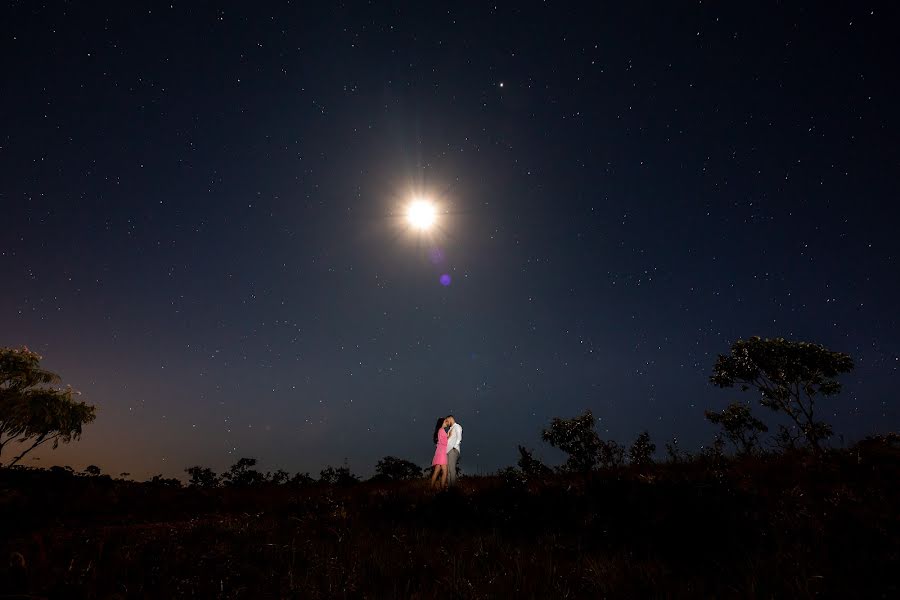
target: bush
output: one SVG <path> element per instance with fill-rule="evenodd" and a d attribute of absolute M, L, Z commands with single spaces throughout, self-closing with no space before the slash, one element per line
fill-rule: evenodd
<path fill-rule="evenodd" d="M 648 431 L 644 431 L 637 438 L 629 450 L 629 456 L 631 464 L 639 466 L 645 466 L 653 463 L 653 455 L 657 447 L 652 442 Z"/>
<path fill-rule="evenodd" d="M 523 476 L 527 478 L 540 478 L 545 477 L 551 474 L 552 470 L 542 462 L 534 457 L 531 451 L 520 445 L 518 449 L 520 456 L 518 466 Z"/>
<path fill-rule="evenodd" d="M 359 478 L 350 472 L 349 467 L 345 466 L 336 468 L 329 466 L 321 470 L 319 481 L 324 484 L 344 486 L 354 484 L 359 482 Z"/>
<path fill-rule="evenodd" d="M 198 466 L 193 466 L 184 470 L 190 476 L 189 483 L 189 487 L 210 488 L 218 487 L 219 483 L 219 479 L 216 473 L 210 468 Z"/>
<path fill-rule="evenodd" d="M 230 467 L 229 471 L 222 475 L 222 481 L 230 486 L 237 487 L 248 487 L 262 484 L 266 482 L 267 478 L 261 473 L 253 468 L 257 463 L 256 458 L 241 458 L 235 464 Z"/>
<path fill-rule="evenodd" d="M 570 419 L 554 418 L 549 427 L 542 432 L 542 440 L 570 455 L 565 464 L 563 469 L 574 472 L 586 472 L 596 468 L 600 457 L 601 441 L 595 430 L 595 420 L 591 411 L 587 410 L 581 415 Z"/>
<path fill-rule="evenodd" d="M 377 462 L 375 469 L 376 473 L 374 479 L 385 481 L 403 481 L 419 479 L 424 476 L 424 472 L 422 468 L 410 461 L 390 456 L 386 456 Z"/>

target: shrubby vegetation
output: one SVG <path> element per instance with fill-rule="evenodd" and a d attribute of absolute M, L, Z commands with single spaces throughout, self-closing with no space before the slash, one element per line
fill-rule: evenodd
<path fill-rule="evenodd" d="M 749 407 L 743 404 L 735 402 L 730 404 L 723 410 L 719 412 L 707 410 L 705 414 L 707 419 L 712 423 L 721 426 L 723 434 L 733 445 L 738 455 L 750 455 L 762 448 L 759 435 L 768 431 L 768 427 L 761 421 L 753 416 Z"/>
<path fill-rule="evenodd" d="M 629 457 L 631 465 L 644 466 L 654 463 L 653 457 L 657 446 L 651 441 L 649 432 L 643 431 L 634 442 L 629 450 Z"/>
<path fill-rule="evenodd" d="M 377 462 L 375 469 L 375 475 L 374 479 L 382 481 L 407 481 L 419 479 L 426 475 L 423 468 L 410 461 L 391 456 L 387 456 Z"/>
<path fill-rule="evenodd" d="M 216 488 L 220 483 L 219 476 L 210 468 L 198 466 L 186 468 L 185 471 L 190 477 L 188 484 L 193 487 L 204 488 Z"/>
<path fill-rule="evenodd" d="M 343 485 L 335 467 L 320 481 L 292 485 L 273 473 L 268 484 L 183 487 L 160 476 L 142 484 L 69 470 L 0 469 L 0 554 L 11 559 L 0 564 L 0 590 L 64 598 L 106 598 L 126 588 L 130 597 L 340 597 L 427 598 L 448 594 L 460 597 L 588 598 L 603 597 L 896 597 L 897 591 L 900 487 L 900 436 L 871 437 L 849 448 L 824 452 L 768 453 L 710 459 L 698 454 L 682 462 L 646 464 L 642 461 L 588 474 L 548 468 L 523 447 L 519 464 L 496 477 L 466 477 L 450 492 L 431 492 L 423 482 L 375 479 Z M 242 472 L 254 467 L 238 460 Z M 209 482 L 203 472 L 196 481 Z"/>

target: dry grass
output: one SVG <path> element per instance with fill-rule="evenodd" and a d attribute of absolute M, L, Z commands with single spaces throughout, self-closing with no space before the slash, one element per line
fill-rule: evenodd
<path fill-rule="evenodd" d="M 346 488 L 182 490 L 88 478 L 51 479 L 46 473 L 7 472 L 0 476 L 0 510 L 3 526 L 0 551 L 21 553 L 27 561 L 27 591 L 47 597 L 82 598 L 151 597 L 256 598 L 432 598 L 449 594 L 455 598 L 735 597 L 898 596 L 900 522 L 898 518 L 900 461 L 892 451 L 859 456 L 845 450 L 818 462 L 805 457 L 778 457 L 718 465 L 693 463 L 527 482 L 511 477 L 468 478 L 452 493 L 433 494 L 422 484 L 361 484 Z"/>

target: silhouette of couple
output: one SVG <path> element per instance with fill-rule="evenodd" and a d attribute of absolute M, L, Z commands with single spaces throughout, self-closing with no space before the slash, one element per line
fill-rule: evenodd
<path fill-rule="evenodd" d="M 436 449 L 432 464 L 434 468 L 431 480 L 432 487 L 440 486 L 442 488 L 455 485 L 457 481 L 457 465 L 459 458 L 462 435 L 462 428 L 455 420 L 453 416 L 437 418 L 433 439 Z"/>

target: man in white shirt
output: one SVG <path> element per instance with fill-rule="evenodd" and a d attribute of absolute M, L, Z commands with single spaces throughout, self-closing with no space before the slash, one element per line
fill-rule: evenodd
<path fill-rule="evenodd" d="M 456 422 L 454 417 L 451 415 L 447 417 L 450 427 L 447 448 L 448 485 L 452 486 L 456 484 L 457 480 L 457 465 L 459 457 L 462 437 L 462 427 Z"/>

